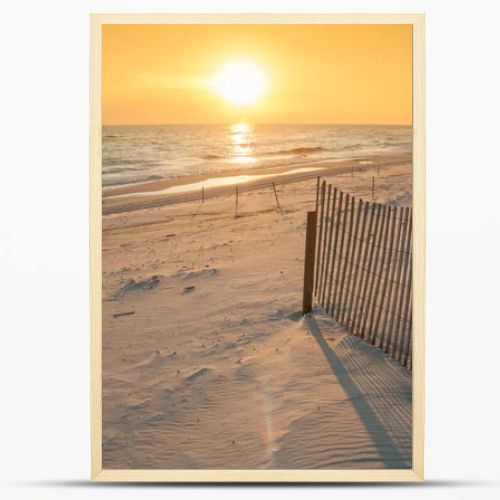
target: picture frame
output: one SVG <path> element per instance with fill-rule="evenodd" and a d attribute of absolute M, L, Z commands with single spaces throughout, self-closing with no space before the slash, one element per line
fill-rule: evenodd
<path fill-rule="evenodd" d="M 321 483 L 326 482 L 415 482 L 424 480 L 424 342 L 425 308 L 425 83 L 425 14 L 335 14 L 90 14 L 90 208 L 89 215 L 90 237 L 90 348 L 91 378 L 91 480 L 102 482 L 226 482 L 230 483 L 265 482 Z M 413 390 L 412 469 L 362 470 L 146 470 L 104 469 L 102 463 L 102 215 L 101 171 L 102 159 L 101 85 L 102 42 L 101 31 L 105 24 L 216 24 L 411 24 L 413 28 L 413 275 L 413 317 L 412 378 Z"/>

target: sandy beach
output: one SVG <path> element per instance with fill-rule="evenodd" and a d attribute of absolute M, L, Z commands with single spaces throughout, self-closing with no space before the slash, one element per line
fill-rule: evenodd
<path fill-rule="evenodd" d="M 281 210 L 277 210 L 274 192 L 268 178 L 248 184 L 240 191 L 237 218 L 235 214 L 234 186 L 211 187 L 203 204 L 197 191 L 167 196 L 137 193 L 159 191 L 176 184 L 200 182 L 200 177 L 104 190 L 103 207 L 103 464 L 104 468 L 153 468 L 172 469 L 187 468 L 366 469 L 411 467 L 411 373 L 377 349 L 350 335 L 319 309 L 305 319 L 301 314 L 304 244 L 306 212 L 315 206 L 316 170 L 278 178 L 277 189 Z M 375 179 L 375 201 L 405 206 L 411 205 L 411 158 L 397 155 L 323 165 L 321 176 L 347 192 L 371 201 L 372 175 Z M 137 194 L 124 199 L 111 195 Z"/>

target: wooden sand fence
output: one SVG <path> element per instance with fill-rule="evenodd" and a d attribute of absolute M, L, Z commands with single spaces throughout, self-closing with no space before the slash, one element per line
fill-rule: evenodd
<path fill-rule="evenodd" d="M 317 188 L 316 212 L 308 213 L 304 290 L 304 314 L 311 311 L 313 301 L 351 333 L 380 348 L 401 364 L 411 370 L 412 358 L 412 208 L 363 201 L 323 182 Z"/>

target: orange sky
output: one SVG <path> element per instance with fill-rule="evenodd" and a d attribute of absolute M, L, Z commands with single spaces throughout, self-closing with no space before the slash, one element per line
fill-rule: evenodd
<path fill-rule="evenodd" d="M 411 124 L 412 106 L 412 25 L 248 25 L 103 25 L 102 111 L 104 124 L 230 123 L 242 120 L 249 120 L 258 123 L 328 123 Z M 267 74 L 267 90 L 256 104 L 243 108 L 229 104 L 209 87 L 206 81 L 228 62 L 238 59 L 252 60 Z"/>

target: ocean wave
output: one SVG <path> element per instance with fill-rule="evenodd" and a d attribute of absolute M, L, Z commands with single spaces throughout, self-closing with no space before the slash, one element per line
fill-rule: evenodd
<path fill-rule="evenodd" d="M 113 157 L 105 157 L 103 160 L 103 166 L 120 166 L 137 165 L 138 161 L 136 158 Z"/>
<path fill-rule="evenodd" d="M 149 168 L 165 167 L 165 162 L 159 161 L 151 161 L 139 159 L 112 158 L 108 158 L 103 160 L 103 173 L 116 173 L 132 171 L 143 171 Z"/>
<path fill-rule="evenodd" d="M 325 150 L 320 146 L 313 146 L 309 147 L 303 146 L 301 147 L 297 147 L 288 149 L 284 149 L 271 152 L 267 153 L 263 153 L 263 155 L 273 155 L 294 154 L 305 154 L 317 152 Z"/>
<path fill-rule="evenodd" d="M 303 146 L 287 149 L 281 149 L 279 150 L 256 153 L 255 152 L 249 153 L 250 156 L 254 156 L 261 157 L 266 156 L 289 155 L 305 155 L 311 153 L 319 152 L 325 150 L 325 148 L 318 146 L 313 146 L 309 147 Z M 224 159 L 241 156 L 240 154 L 236 155 L 228 155 L 211 153 L 203 156 L 202 159 Z"/>
<path fill-rule="evenodd" d="M 112 186 L 116 186 L 120 185 L 129 184 L 141 183 L 150 181 L 161 180 L 166 177 L 159 175 L 150 175 L 148 176 L 143 176 L 120 178 L 103 178 L 102 185 L 107 187 Z"/>
<path fill-rule="evenodd" d="M 218 126 L 120 127 L 108 127 L 103 132 L 103 154 L 102 169 L 104 184 L 109 185 L 153 181 L 159 178 L 169 178 L 175 175 L 187 175 L 232 170 L 235 165 L 242 167 L 251 163 L 253 167 L 269 167 L 365 156 L 412 150 L 411 127 L 362 126 L 318 126 L 280 125 L 276 126 L 257 126 L 249 133 L 236 135 L 237 140 L 223 127 Z"/>
<path fill-rule="evenodd" d="M 201 157 L 204 159 L 221 159 L 228 158 L 228 156 L 216 154 L 208 154 Z"/>

